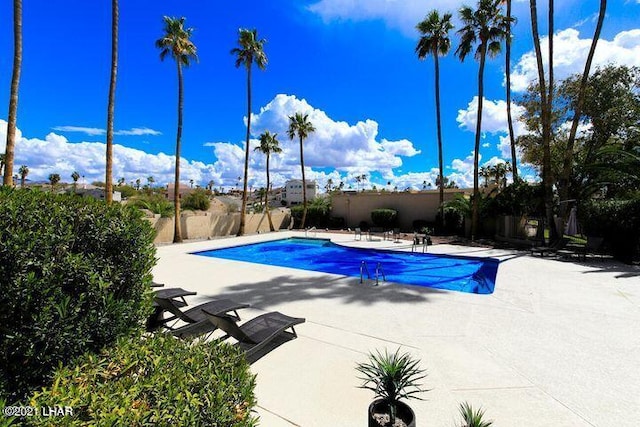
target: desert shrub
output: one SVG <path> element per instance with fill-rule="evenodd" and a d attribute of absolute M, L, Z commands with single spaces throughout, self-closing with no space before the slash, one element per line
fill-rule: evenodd
<path fill-rule="evenodd" d="M 121 197 L 125 199 L 131 198 L 132 197 L 139 193 L 138 192 L 135 188 L 129 185 L 124 185 L 120 186 L 117 186 L 113 187 L 114 191 L 118 191 L 121 193 Z"/>
<path fill-rule="evenodd" d="M 342 217 L 330 217 L 329 219 L 329 223 L 328 227 L 332 229 L 341 229 L 345 227 L 345 219 Z"/>
<path fill-rule="evenodd" d="M 181 203 L 182 207 L 186 210 L 196 210 L 207 211 L 210 206 L 210 200 L 206 189 L 198 188 L 188 194 L 183 198 Z"/>
<path fill-rule="evenodd" d="M 330 201 L 326 198 L 318 197 L 307 203 L 307 214 L 305 223 L 305 227 L 310 227 L 314 226 L 320 228 L 328 227 L 331 209 Z M 297 226 L 299 226 L 301 222 L 303 213 L 303 205 L 296 205 L 291 207 L 291 214 L 295 221 Z"/>
<path fill-rule="evenodd" d="M 138 210 L 115 203 L 110 205 L 94 199 L 2 188 L 0 192 L 0 347 L 0 388 L 10 402 L 20 399 L 33 389 L 46 383 L 59 363 L 65 363 L 87 351 L 96 351 L 138 328 L 151 309 L 151 298 L 148 286 L 152 280 L 151 270 L 155 262 L 154 231 Z"/>
<path fill-rule="evenodd" d="M 378 227 L 389 228 L 393 227 L 397 223 L 397 219 L 398 215 L 397 211 L 393 209 L 376 209 L 371 212 L 371 219 L 374 225 Z"/>
<path fill-rule="evenodd" d="M 252 426 L 257 422 L 251 411 L 256 403 L 254 395 L 255 379 L 245 358 L 235 346 L 221 342 L 187 341 L 177 339 L 167 334 L 160 333 L 149 336 L 120 339 L 117 344 L 98 355 L 92 354 L 83 355 L 73 366 L 63 367 L 56 371 L 52 386 L 34 394 L 30 400 L 31 406 L 71 406 L 74 410 L 72 416 L 46 418 L 26 418 L 27 422 L 35 424 L 74 426 L 111 426 L 115 425 L 138 426 L 148 425 L 171 426 Z"/>
<path fill-rule="evenodd" d="M 613 256 L 624 262 L 630 263 L 639 255 L 640 235 L 640 198 L 625 200 L 590 200 L 581 204 L 578 210 L 580 222 L 582 223 L 585 234 L 593 236 L 603 237 Z"/>
<path fill-rule="evenodd" d="M 158 214 L 162 217 L 172 217 L 174 214 L 174 204 L 161 195 L 157 194 L 142 194 L 131 199 L 129 203 L 130 205 L 140 209 L 146 209 L 156 214 Z"/>

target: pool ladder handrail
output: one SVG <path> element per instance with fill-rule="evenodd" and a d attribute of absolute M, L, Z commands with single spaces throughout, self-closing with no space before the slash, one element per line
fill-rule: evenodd
<path fill-rule="evenodd" d="M 381 262 L 378 262 L 376 266 L 375 273 L 375 281 L 376 279 L 375 285 L 377 286 L 379 283 L 379 278 L 381 274 L 382 280 L 386 282 L 386 276 L 383 269 Z M 368 273 L 367 274 L 367 279 L 372 279 L 369 271 L 367 262 L 363 259 L 360 266 L 360 283 L 363 283 L 364 272 Z"/>
<path fill-rule="evenodd" d="M 314 227 L 308 228 L 305 231 L 305 237 L 308 237 L 308 233 L 312 231 L 314 232 L 313 235 L 313 237 L 316 237 L 316 233 L 317 229 L 316 226 L 312 226 Z"/>

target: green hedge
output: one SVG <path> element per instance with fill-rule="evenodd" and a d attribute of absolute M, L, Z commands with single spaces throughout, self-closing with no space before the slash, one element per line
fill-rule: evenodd
<path fill-rule="evenodd" d="M 56 371 L 52 386 L 33 395 L 28 404 L 35 406 L 69 406 L 73 408 L 73 416 L 45 418 L 37 417 L 23 419 L 35 425 L 66 426 L 209 426 L 231 427 L 252 426 L 256 424 L 256 418 L 251 412 L 256 403 L 254 395 L 255 377 L 251 372 L 245 358 L 235 347 L 225 343 L 179 340 L 167 334 L 159 333 L 153 335 L 119 340 L 117 345 L 104 351 L 99 355 L 87 354 L 80 358 L 74 366 L 64 367 Z"/>
<path fill-rule="evenodd" d="M 580 220 L 587 235 L 605 237 L 605 244 L 616 258 L 626 263 L 630 263 L 639 256 L 640 234 L 640 198 L 626 200 L 590 200 L 581 204 L 578 211 Z"/>
<path fill-rule="evenodd" d="M 210 200 L 206 189 L 198 188 L 193 191 L 185 196 L 182 200 L 182 205 L 183 209 L 188 210 L 196 210 L 207 211 L 210 207 Z"/>
<path fill-rule="evenodd" d="M 146 209 L 156 214 L 158 214 L 162 217 L 174 217 L 174 203 L 168 200 L 163 196 L 159 194 L 141 194 L 129 200 L 129 205 L 141 209 Z"/>
<path fill-rule="evenodd" d="M 392 209 L 376 209 L 371 212 L 371 219 L 374 225 L 378 227 L 389 228 L 396 226 L 398 214 L 396 210 Z"/>
<path fill-rule="evenodd" d="M 316 205 L 308 204 L 307 209 L 307 214 L 305 227 L 310 227 L 325 228 L 329 225 L 330 217 L 330 209 L 323 205 Z M 290 208 L 291 214 L 294 219 L 296 226 L 299 226 L 301 222 L 303 213 L 303 205 L 295 205 Z"/>
<path fill-rule="evenodd" d="M 154 231 L 138 210 L 124 207 L 116 203 L 110 206 L 97 200 L 35 191 L 0 188 L 0 316 L 0 394 L 10 402 L 18 401 L 31 391 L 47 383 L 55 367 L 89 351 L 96 351 L 138 328 L 151 311 L 151 270 L 155 262 Z"/>

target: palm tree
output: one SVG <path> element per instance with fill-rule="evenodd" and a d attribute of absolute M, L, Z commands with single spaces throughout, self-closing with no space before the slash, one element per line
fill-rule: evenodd
<path fill-rule="evenodd" d="M 585 65 L 578 92 L 578 96 L 566 149 L 564 154 L 562 174 L 561 174 L 559 186 L 561 201 L 569 199 L 569 181 L 571 173 L 573 161 L 573 154 L 576 134 L 585 98 L 588 78 L 597 43 L 599 39 L 606 12 L 606 0 L 600 0 L 600 7 L 598 19 L 595 31 Z M 569 203 L 561 203 L 561 215 L 564 223 L 568 214 L 568 208 Z"/>
<path fill-rule="evenodd" d="M 0 153 L 0 177 L 1 175 L 2 177 L 5 164 L 5 160 L 6 156 L 5 153 Z"/>
<path fill-rule="evenodd" d="M 325 189 L 327 193 L 331 192 L 333 188 L 334 183 L 332 179 L 330 177 L 327 181 L 326 186 L 325 184 Z"/>
<path fill-rule="evenodd" d="M 153 188 L 152 187 L 155 182 L 155 178 L 153 176 L 149 176 L 148 178 L 147 176 L 147 180 L 149 188 Z"/>
<path fill-rule="evenodd" d="M 479 176 L 483 178 L 484 178 L 484 187 L 488 187 L 489 183 L 489 179 L 492 175 L 490 166 L 481 166 L 479 172 Z"/>
<path fill-rule="evenodd" d="M 446 12 L 441 18 L 437 10 L 433 10 L 416 27 L 422 35 L 416 47 L 416 52 L 419 59 L 424 59 L 431 54 L 434 58 L 435 72 L 435 87 L 436 119 L 438 144 L 439 162 L 439 182 L 443 183 L 443 150 L 441 128 L 439 69 L 439 56 L 444 56 L 449 52 L 451 44 L 448 33 L 454 27 L 451 21 L 452 15 Z M 440 220 L 444 221 L 444 187 L 440 184 L 440 196 L 439 200 L 440 208 Z"/>
<path fill-rule="evenodd" d="M 308 121 L 308 114 L 297 113 L 293 116 L 289 116 L 290 121 L 287 133 L 291 141 L 297 134 L 299 138 L 300 148 L 300 156 L 302 176 L 303 202 L 303 214 L 300 228 L 304 228 L 306 219 L 307 210 L 306 187 L 305 173 L 303 149 L 303 140 L 309 136 L 315 129 L 312 123 Z"/>
<path fill-rule="evenodd" d="M 539 37 L 537 15 L 537 5 L 536 0 L 530 0 L 531 21 L 532 31 L 538 74 L 538 85 L 540 93 L 541 105 L 542 147 L 543 152 L 542 167 L 542 179 L 544 191 L 545 219 L 550 230 L 550 241 L 555 242 L 558 236 L 553 213 L 553 185 L 551 167 L 551 141 L 552 137 L 551 120 L 551 113 L 553 93 L 553 10 L 553 0 L 549 2 L 549 66 L 549 86 L 545 80 L 545 76 Z"/>
<path fill-rule="evenodd" d="M 59 174 L 55 173 L 51 173 L 48 178 L 50 182 L 51 190 L 51 192 L 53 192 L 57 183 L 59 182 L 61 178 Z"/>
<path fill-rule="evenodd" d="M 511 0 L 506 0 L 506 13 L 507 25 L 505 39 L 505 59 L 506 91 L 507 113 L 507 118 L 512 160 L 512 173 L 514 182 L 518 181 L 518 175 L 516 159 L 516 144 L 513 126 L 511 107 L 511 84 L 510 65 L 511 43 L 511 24 L 516 21 L 511 18 Z"/>
<path fill-rule="evenodd" d="M 76 193 L 77 185 L 77 181 L 79 180 L 80 176 L 78 172 L 76 171 L 74 171 L 71 175 L 73 182 L 73 189 L 74 193 Z M 106 192 L 106 189 L 105 190 Z"/>
<path fill-rule="evenodd" d="M 277 139 L 277 134 L 272 134 L 268 131 L 266 131 L 259 136 L 260 143 L 261 144 L 254 149 L 261 152 L 266 155 L 266 191 L 265 198 L 266 200 L 265 207 L 269 223 L 270 231 L 275 231 L 270 213 L 269 206 L 270 171 L 269 167 L 270 155 L 273 153 L 281 153 L 282 151 L 279 145 L 279 141 Z"/>
<path fill-rule="evenodd" d="M 246 219 L 247 190 L 248 180 L 249 154 L 251 119 L 251 74 L 252 66 L 255 62 L 259 69 L 264 70 L 268 61 L 264 49 L 265 40 L 257 38 L 257 30 L 239 29 L 238 47 L 231 50 L 231 54 L 236 56 L 235 66 L 238 68 L 243 65 L 247 70 L 247 125 L 245 151 L 244 176 L 242 203 L 240 223 L 239 229 L 237 235 L 240 236 L 244 234 L 245 223 Z"/>
<path fill-rule="evenodd" d="M 107 124 L 106 135 L 106 159 L 105 182 L 105 201 L 110 204 L 113 199 L 113 144 L 114 126 L 115 104 L 115 97 L 117 70 L 118 54 L 118 35 L 119 9 L 118 0 L 112 0 L 112 19 L 111 34 L 112 42 L 111 59 L 110 82 L 108 98 Z"/>
<path fill-rule="evenodd" d="M 492 57 L 498 54 L 501 49 L 501 42 L 507 34 L 506 29 L 509 21 L 501 13 L 499 6 L 501 0 L 479 0 L 476 10 L 464 5 L 459 12 L 460 18 L 464 26 L 457 32 L 461 37 L 460 45 L 455 52 L 462 62 L 473 49 L 474 45 L 478 44 L 474 56 L 480 63 L 478 75 L 478 101 L 477 118 L 474 153 L 474 193 L 471 236 L 474 241 L 478 230 L 479 211 L 479 187 L 478 182 L 480 141 L 482 125 L 482 114 L 484 90 L 483 81 L 485 62 L 487 54 Z"/>
<path fill-rule="evenodd" d="M 139 191 L 141 182 L 140 178 L 138 178 L 135 180 L 136 190 Z"/>
<path fill-rule="evenodd" d="M 8 186 L 13 186 L 13 169 L 17 115 L 18 97 L 20 76 L 22 59 L 22 0 L 14 0 L 13 3 L 14 14 L 13 18 L 14 34 L 14 50 L 12 75 L 7 125 L 6 144 L 4 158 L 4 169 L 3 185 Z"/>
<path fill-rule="evenodd" d="M 21 179 L 21 188 L 24 188 L 25 180 L 29 173 L 29 169 L 28 166 L 24 165 L 22 165 L 19 169 L 18 171 Z"/>
<path fill-rule="evenodd" d="M 118 182 L 118 186 L 120 186 L 124 185 L 126 181 L 124 177 L 120 177 L 122 178 L 119 178 Z"/>
<path fill-rule="evenodd" d="M 207 189 L 210 191 L 213 191 L 214 185 L 215 184 L 213 180 L 210 180 L 207 185 Z"/>
<path fill-rule="evenodd" d="M 174 192 L 174 209 L 175 213 L 174 224 L 174 243 L 182 242 L 180 218 L 180 156 L 183 113 L 183 81 L 182 66 L 188 67 L 193 59 L 197 61 L 196 46 L 190 39 L 192 35 L 193 29 L 184 27 L 185 17 L 173 18 L 164 16 L 164 33 L 162 37 L 155 42 L 156 47 L 160 49 L 160 59 L 163 60 L 169 55 L 175 60 L 177 66 L 178 82 L 178 121 L 177 126 L 176 149 Z"/>
<path fill-rule="evenodd" d="M 193 188 L 194 182 L 194 180 L 192 179 L 189 180 L 190 183 L 190 187 Z"/>

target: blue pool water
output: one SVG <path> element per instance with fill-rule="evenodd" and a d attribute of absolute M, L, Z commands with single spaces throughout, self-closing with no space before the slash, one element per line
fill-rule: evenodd
<path fill-rule="evenodd" d="M 481 294 L 489 294 L 493 292 L 499 262 L 495 259 L 447 256 L 433 254 L 354 248 L 337 245 L 328 240 L 318 239 L 289 238 L 278 240 L 193 253 L 198 255 L 225 259 L 301 269 L 355 277 L 360 277 L 360 269 L 362 261 L 366 261 L 370 274 L 374 277 L 377 263 L 381 263 L 388 282 L 398 283 Z"/>

